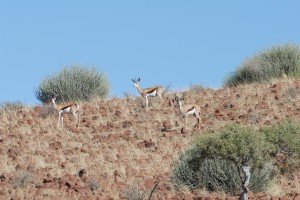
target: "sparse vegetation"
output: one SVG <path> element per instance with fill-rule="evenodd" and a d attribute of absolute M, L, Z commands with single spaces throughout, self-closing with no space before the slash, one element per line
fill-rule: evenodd
<path fill-rule="evenodd" d="M 276 79 L 284 77 L 300 77 L 300 49 L 298 45 L 290 44 L 285 44 L 287 45 L 275 46 L 270 48 L 263 51 L 256 55 L 251 58 L 245 60 L 237 70 L 229 75 L 225 80 L 223 84 L 225 87 L 236 86 L 240 84 L 244 84 L 257 82 L 259 83 L 268 82 L 273 79 Z"/>
<path fill-rule="evenodd" d="M 98 189 L 99 191 L 100 185 L 100 183 L 99 182 L 95 180 L 93 180 L 89 181 L 89 184 L 88 184 L 92 192 L 95 193 Z"/>
<path fill-rule="evenodd" d="M 296 99 L 297 97 L 300 93 L 300 89 L 295 87 L 291 87 L 286 91 L 286 95 L 292 99 Z"/>
<path fill-rule="evenodd" d="M 124 92 L 123 95 L 124 97 L 128 99 L 133 98 L 134 98 L 136 97 L 132 94 L 128 92 Z"/>
<path fill-rule="evenodd" d="M 142 191 L 139 186 L 139 184 L 138 184 L 135 186 L 131 186 L 127 187 L 126 192 L 125 190 L 125 195 L 126 199 L 135 200 L 141 200 L 145 199 L 150 200 L 152 199 L 154 193 L 157 191 L 158 187 L 160 181 L 158 177 L 154 183 L 153 188 L 152 187 L 151 191 Z"/>
<path fill-rule="evenodd" d="M 172 86 L 173 85 L 169 84 L 165 86 L 164 87 L 163 96 L 171 92 L 172 90 L 171 91 Z"/>
<path fill-rule="evenodd" d="M 0 104 L 0 110 L 7 112 L 16 111 L 25 107 L 23 103 L 21 101 L 17 101 L 13 102 L 7 101 L 8 102 L 4 102 Z"/>
<path fill-rule="evenodd" d="M 198 94 L 199 93 L 205 90 L 207 88 L 202 85 L 204 84 L 198 84 L 200 83 L 196 84 L 191 83 L 189 89 L 191 92 L 194 92 Z"/>
<path fill-rule="evenodd" d="M 88 100 L 97 97 L 106 98 L 110 90 L 110 84 L 107 77 L 103 72 L 98 72 L 95 68 L 91 68 L 87 67 L 74 65 L 70 67 L 65 67 L 63 70 L 48 77 L 43 80 L 38 88 L 34 92 L 37 99 L 43 103 L 48 103 L 53 96 L 57 97 L 57 102 L 73 101 Z"/>
<path fill-rule="evenodd" d="M 46 105 L 43 105 L 39 111 L 39 115 L 44 119 L 53 114 L 56 112 L 52 105 L 48 104 L 44 104 Z"/>
<path fill-rule="evenodd" d="M 139 186 L 138 185 L 136 186 L 131 186 L 127 187 L 126 192 L 125 190 L 125 195 L 126 199 L 135 200 L 144 200 L 145 196 L 145 192 L 140 190 Z"/>
<path fill-rule="evenodd" d="M 19 173 L 15 178 L 13 182 L 13 188 L 23 188 L 27 186 L 28 186 L 28 184 L 32 182 L 34 178 L 34 177 L 31 173 L 24 171 L 23 171 Z"/>

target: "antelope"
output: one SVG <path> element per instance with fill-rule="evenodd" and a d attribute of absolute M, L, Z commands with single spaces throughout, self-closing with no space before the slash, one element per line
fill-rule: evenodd
<path fill-rule="evenodd" d="M 77 122 L 76 126 L 80 125 L 79 124 L 79 117 L 77 113 L 79 113 L 80 105 L 77 104 L 73 102 L 69 102 L 58 104 L 55 103 L 56 99 L 55 97 L 50 100 L 52 100 L 52 104 L 54 108 L 58 113 L 59 115 L 57 127 L 59 128 L 60 126 L 60 121 L 62 125 L 62 127 L 64 126 L 63 119 L 63 113 L 72 113 L 75 118 Z"/>
<path fill-rule="evenodd" d="M 179 98 L 175 93 L 175 99 L 179 106 L 179 109 L 183 116 L 184 116 L 185 120 L 185 126 L 187 126 L 187 119 L 188 115 L 194 115 L 197 119 L 198 125 L 198 129 L 200 129 L 200 106 L 193 104 L 191 104 L 183 105 L 184 97 Z"/>
<path fill-rule="evenodd" d="M 136 79 L 132 79 L 133 83 L 134 83 L 134 87 L 136 87 L 139 93 L 144 97 L 145 97 L 146 105 L 146 110 L 148 110 L 148 97 L 153 97 L 158 96 L 160 99 L 162 103 L 162 94 L 164 90 L 165 89 L 161 86 L 153 86 L 155 87 L 141 89 L 139 85 L 140 79 L 140 78 Z"/>

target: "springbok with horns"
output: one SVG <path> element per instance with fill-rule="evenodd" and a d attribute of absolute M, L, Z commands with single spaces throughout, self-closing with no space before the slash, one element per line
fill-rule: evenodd
<path fill-rule="evenodd" d="M 62 127 L 64 126 L 63 119 L 63 113 L 70 113 L 75 117 L 76 121 L 76 126 L 80 125 L 79 124 L 79 121 L 80 119 L 78 114 L 81 106 L 74 102 L 69 102 L 58 104 L 56 104 L 56 97 L 52 98 L 52 104 L 54 108 L 58 113 L 59 115 L 57 127 L 59 128 L 60 126 L 60 121 L 62 125 Z"/>
<path fill-rule="evenodd" d="M 198 129 L 200 129 L 200 106 L 193 104 L 191 104 L 183 105 L 184 97 L 179 98 L 175 93 L 175 99 L 177 102 L 178 103 L 180 112 L 182 113 L 185 119 L 185 128 L 187 125 L 187 119 L 188 115 L 194 115 L 197 119 L 198 125 Z"/>
<path fill-rule="evenodd" d="M 134 87 L 136 87 L 139 93 L 144 97 L 145 97 L 146 105 L 146 110 L 148 110 L 148 97 L 153 97 L 158 96 L 162 102 L 162 96 L 164 89 L 162 86 L 153 86 L 155 87 L 141 89 L 139 85 L 140 79 L 140 78 L 136 79 L 132 79 L 133 83 L 134 83 Z"/>

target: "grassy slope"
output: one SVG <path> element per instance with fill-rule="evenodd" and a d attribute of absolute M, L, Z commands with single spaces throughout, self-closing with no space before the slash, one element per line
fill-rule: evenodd
<path fill-rule="evenodd" d="M 158 189 L 154 194 L 155 197 L 164 199 L 180 194 L 188 198 L 189 195 L 194 196 L 187 191 L 177 191 L 170 179 L 173 164 L 180 152 L 189 147 L 192 142 L 193 135 L 222 128 L 226 123 L 235 122 L 254 125 L 258 127 L 275 123 L 286 118 L 291 118 L 300 122 L 300 86 L 297 81 L 288 80 L 278 83 L 261 85 L 257 84 L 217 90 L 206 89 L 202 91 L 190 90 L 185 93 L 187 103 L 196 103 L 202 107 L 202 123 L 200 131 L 192 127 L 197 123 L 195 118 L 189 116 L 187 133 L 181 133 L 183 120 L 173 99 L 174 94 L 169 93 L 164 98 L 163 105 L 157 99 L 153 99 L 150 111 L 146 113 L 141 98 L 114 99 L 105 101 L 101 100 L 83 104 L 84 113 L 79 128 L 74 128 L 75 122 L 72 117 L 65 117 L 66 128 L 56 129 L 57 114 L 50 114 L 45 117 L 41 116 L 43 108 L 36 107 L 0 113 L 0 198 L 17 197 L 24 199 L 55 199 L 82 199 L 95 198 L 104 199 L 110 197 L 116 199 L 144 192 L 144 196 L 148 196 L 153 188 L 158 177 L 160 181 Z M 287 191 L 286 185 L 290 183 L 281 178 L 281 185 L 278 184 L 273 192 L 281 195 Z M 300 192 L 300 185 L 295 181 L 288 186 L 290 191 Z M 164 131 L 164 121 L 170 122 L 171 129 Z"/>

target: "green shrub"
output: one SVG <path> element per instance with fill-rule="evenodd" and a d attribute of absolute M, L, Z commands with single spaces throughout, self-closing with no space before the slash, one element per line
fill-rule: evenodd
<path fill-rule="evenodd" d="M 299 168 L 300 164 L 300 125 L 290 120 L 286 120 L 279 124 L 274 125 L 269 127 L 265 127 L 265 128 L 261 130 L 266 136 L 266 138 L 269 142 L 273 143 L 276 147 L 276 148 L 273 153 L 276 155 L 280 154 L 284 155 L 284 165 L 278 165 L 281 166 L 281 171 L 284 172 L 290 172 L 297 168 Z"/>
<path fill-rule="evenodd" d="M 249 186 L 250 189 L 255 192 L 264 191 L 265 191 L 271 186 L 275 179 L 278 173 L 278 170 L 275 165 L 271 162 L 265 162 L 263 166 L 259 167 L 253 169 L 251 176 L 251 180 Z"/>
<path fill-rule="evenodd" d="M 195 150 L 196 150 L 206 157 L 220 157 L 231 160 L 239 164 L 245 164 L 253 166 L 259 166 L 263 165 L 267 158 L 269 160 L 269 155 L 275 147 L 272 144 L 267 142 L 264 135 L 257 132 L 254 128 L 237 124 L 229 124 L 222 130 L 213 134 L 212 133 L 200 135 L 195 141 L 196 146 Z"/>
<path fill-rule="evenodd" d="M 201 181 L 198 176 L 197 171 L 192 169 L 192 166 L 189 165 L 190 160 L 194 158 L 194 156 L 190 156 L 188 152 L 185 152 L 180 156 L 179 161 L 177 161 L 174 165 L 172 178 L 174 182 L 175 182 L 177 186 L 186 186 L 191 189 L 200 188 L 204 187 Z"/>
<path fill-rule="evenodd" d="M 82 66 L 72 66 L 70 67 L 65 67 L 63 70 L 48 77 L 43 80 L 40 85 L 35 91 L 35 95 L 37 99 L 43 103 L 48 103 L 52 97 L 56 96 L 58 102 L 65 101 L 71 101 L 86 100 L 95 97 L 101 97 L 103 98 L 107 96 L 110 90 L 110 84 L 105 74 L 101 72 L 99 72 L 94 68 L 89 68 Z"/>
<path fill-rule="evenodd" d="M 293 77 L 300 77 L 300 49 L 298 45 L 287 44 L 280 46 L 275 46 L 265 50 L 254 56 L 244 61 L 238 69 L 227 77 L 223 83 L 224 87 L 236 86 L 240 84 L 244 84 L 258 82 L 258 83 L 267 82 L 275 78 L 280 78 L 284 76 Z"/>
<path fill-rule="evenodd" d="M 191 152 L 185 152 L 180 158 L 178 162 L 175 165 L 172 178 L 178 186 L 186 186 L 192 189 L 200 188 L 204 188 L 209 191 L 222 191 L 228 194 L 235 194 L 241 191 L 241 181 L 238 169 L 235 163 L 229 160 L 218 158 L 214 158 L 210 159 L 206 158 L 202 159 L 198 156 L 191 154 Z M 251 179 L 250 183 L 249 188 L 252 192 L 264 191 L 269 187 L 273 180 L 276 174 L 276 168 L 271 163 L 267 163 L 261 167 L 254 168 L 251 173 Z M 195 159 L 202 160 L 199 162 L 195 160 Z"/>
<path fill-rule="evenodd" d="M 275 171 L 275 167 L 270 164 L 272 160 L 270 155 L 275 149 L 273 144 L 267 141 L 265 135 L 257 131 L 253 128 L 236 124 L 232 124 L 227 126 L 222 130 L 216 133 L 203 134 L 197 137 L 194 141 L 194 146 L 180 157 L 179 162 L 175 165 L 173 177 L 177 185 L 184 185 L 190 188 L 205 188 L 210 191 L 222 191 L 233 194 L 234 193 L 241 190 L 246 182 L 246 173 L 242 173 L 243 167 L 250 167 L 251 178 L 250 179 L 250 183 L 247 187 L 254 191 L 263 191 L 269 186 L 276 174 Z"/>

